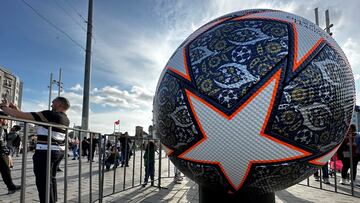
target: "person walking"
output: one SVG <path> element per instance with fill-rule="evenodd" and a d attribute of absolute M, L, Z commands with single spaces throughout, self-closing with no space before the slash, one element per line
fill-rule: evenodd
<path fill-rule="evenodd" d="M 24 119 L 47 123 L 57 124 L 65 126 L 69 126 L 70 122 L 65 112 L 71 107 L 69 101 L 64 97 L 57 97 L 52 101 L 51 110 L 46 110 L 38 112 L 24 112 L 18 109 L 13 103 L 9 103 L 5 98 L 0 105 L 0 107 L 7 115 L 19 118 Z M 45 203 L 46 199 L 46 175 L 47 169 L 46 165 L 47 161 L 47 151 L 49 150 L 47 147 L 48 127 L 40 125 L 38 125 L 36 130 L 37 134 L 37 140 L 36 149 L 33 158 L 33 169 L 35 176 L 36 184 L 38 191 L 39 198 L 41 203 Z M 56 175 L 57 169 L 64 155 L 66 130 L 65 128 L 53 127 L 51 133 L 52 137 L 51 138 L 52 143 L 51 148 L 51 155 L 50 172 L 50 195 L 49 202 L 53 203 L 57 201 L 57 190 Z"/>
<path fill-rule="evenodd" d="M 7 131 L 6 126 L 7 128 L 7 121 L 4 119 L 0 119 L 0 171 L 2 178 L 8 189 L 8 194 L 12 194 L 21 189 L 21 185 L 15 185 L 12 180 L 11 171 L 9 167 L 9 151 L 6 147 L 4 141 Z"/>
<path fill-rule="evenodd" d="M 79 157 L 78 151 L 79 141 L 77 137 L 75 137 L 72 142 L 71 147 L 72 153 L 73 151 L 73 156 L 72 160 L 77 160 L 75 159 Z"/>
<path fill-rule="evenodd" d="M 353 173 L 353 180 L 354 182 L 356 177 L 357 171 L 357 165 L 359 161 L 359 157 L 356 153 L 356 147 L 355 138 L 356 126 L 352 124 L 351 124 L 347 134 L 343 142 L 339 148 L 337 154 L 338 152 L 338 157 L 342 162 L 343 166 L 341 172 L 341 177 L 340 184 L 344 185 L 348 185 L 349 183 L 347 180 L 347 175 L 348 171 L 350 168 L 350 160 L 352 157 L 353 165 L 353 169 L 352 167 Z M 352 154 L 350 154 L 350 147 L 352 148 Z M 351 139 L 352 146 L 350 146 L 350 139 Z"/>

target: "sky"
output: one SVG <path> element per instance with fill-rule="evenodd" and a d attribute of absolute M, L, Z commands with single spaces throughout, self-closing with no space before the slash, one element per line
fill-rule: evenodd
<path fill-rule="evenodd" d="M 161 72 L 171 55 L 186 38 L 199 27 L 218 17 L 235 11 L 258 8 L 275 9 L 293 13 L 314 22 L 314 8 L 319 7 L 320 27 L 325 28 L 325 10 L 330 9 L 330 22 L 335 25 L 331 29 L 334 38 L 345 52 L 352 67 L 355 80 L 357 104 L 360 105 L 360 28 L 358 20 L 360 16 L 360 1 L 354 0 L 343 1 L 333 0 L 296 1 L 290 0 L 181 0 L 109 0 L 105 1 L 95 0 L 93 11 L 93 24 L 89 130 L 102 133 L 112 133 L 114 129 L 114 122 L 120 119 L 120 126 L 115 127 L 117 131 L 128 131 L 130 135 L 134 135 L 136 126 L 143 126 L 145 131 L 148 131 L 148 126 L 152 124 L 152 103 L 155 90 Z M 31 112 L 48 109 L 50 73 L 58 81 L 60 67 L 62 70 L 63 89 L 61 95 L 68 98 L 71 104 L 68 114 L 72 127 L 81 125 L 85 65 L 86 25 L 88 1 L 84 0 L 0 0 L 0 64 L 22 80 L 24 85 L 22 103 L 22 111 Z M 52 95 L 57 96 L 57 86 L 54 85 Z"/>

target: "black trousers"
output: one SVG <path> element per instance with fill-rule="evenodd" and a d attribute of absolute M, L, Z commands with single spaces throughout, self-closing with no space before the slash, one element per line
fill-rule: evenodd
<path fill-rule="evenodd" d="M 33 160 L 34 172 L 36 181 L 36 185 L 38 190 L 39 198 L 41 203 L 45 203 L 46 193 L 46 166 L 47 154 L 47 150 L 36 150 L 34 155 L 33 156 Z M 56 150 L 52 150 L 51 153 L 50 174 L 50 197 L 49 199 L 50 203 L 56 202 L 58 198 L 57 197 L 57 184 L 56 177 L 57 169 L 60 163 L 64 156 L 64 152 L 62 151 Z"/>
<path fill-rule="evenodd" d="M 145 165 L 145 174 L 144 183 L 147 183 L 150 176 L 151 181 L 154 181 L 155 165 L 155 161 L 149 161 L 147 164 L 146 161 L 148 161 L 144 159 Z"/>
<path fill-rule="evenodd" d="M 95 151 L 95 147 L 93 147 L 91 152 L 90 153 L 90 148 L 88 149 L 89 153 L 87 155 L 88 161 L 89 161 L 93 161 L 94 159 Z M 90 156 L 91 156 L 91 160 L 90 160 Z"/>
<path fill-rule="evenodd" d="M 0 172 L 3 180 L 9 190 L 15 189 L 15 186 L 12 180 L 11 173 L 10 169 L 7 162 L 5 158 L 5 155 L 0 155 Z"/>
<path fill-rule="evenodd" d="M 350 168 L 350 158 L 345 158 L 341 160 L 343 165 L 341 173 L 342 178 L 346 179 L 347 177 L 347 173 Z M 357 157 L 353 157 L 353 180 L 355 180 L 357 172 L 357 167 L 359 160 L 359 158 Z"/>

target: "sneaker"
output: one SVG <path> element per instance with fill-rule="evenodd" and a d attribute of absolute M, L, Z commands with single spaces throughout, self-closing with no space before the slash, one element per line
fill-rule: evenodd
<path fill-rule="evenodd" d="M 174 182 L 176 184 L 181 184 L 182 180 L 183 180 L 182 177 L 176 176 L 175 175 L 173 183 Z"/>
<path fill-rule="evenodd" d="M 349 183 L 346 179 L 342 178 L 341 179 L 339 183 L 342 185 L 349 185 Z"/>
<path fill-rule="evenodd" d="M 324 184 L 330 184 L 329 179 L 328 178 L 324 178 L 323 181 Z"/>
<path fill-rule="evenodd" d="M 144 182 L 142 185 L 142 187 L 145 187 L 147 184 L 147 182 Z"/>
<path fill-rule="evenodd" d="M 8 190 L 8 194 L 12 194 L 21 189 L 21 186 L 19 185 L 15 185 L 15 187 L 11 189 Z"/>

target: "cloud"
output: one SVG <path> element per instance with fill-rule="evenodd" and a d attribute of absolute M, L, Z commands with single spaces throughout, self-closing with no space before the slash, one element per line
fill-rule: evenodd
<path fill-rule="evenodd" d="M 71 87 L 70 88 L 71 91 L 74 91 L 78 92 L 83 91 L 83 88 L 82 87 L 78 82 L 75 86 Z"/>
<path fill-rule="evenodd" d="M 130 91 L 124 90 L 120 90 L 118 86 L 106 86 L 100 89 L 96 88 L 91 93 L 94 103 L 103 105 L 104 106 L 121 107 L 123 108 L 138 109 L 142 107 L 150 107 L 154 93 L 151 91 L 145 88 L 137 86 L 133 86 Z"/>
<path fill-rule="evenodd" d="M 354 74 L 354 77 L 355 81 L 359 80 L 360 78 L 360 74 Z"/>
<path fill-rule="evenodd" d="M 22 102 L 22 108 L 21 106 L 22 111 L 29 112 L 36 112 L 49 109 L 48 108 L 48 103 L 42 102 L 45 100 L 27 100 Z"/>
<path fill-rule="evenodd" d="M 152 123 L 152 103 L 154 92 L 144 87 L 136 86 L 131 87 L 130 90 L 122 90 L 119 86 L 111 85 L 94 88 L 90 93 L 89 126 L 91 130 L 104 133 L 111 133 L 113 130 L 113 121 L 120 119 L 121 121 L 121 131 L 127 131 L 132 135 L 134 134 L 135 126 L 142 125 L 145 129 Z M 75 88 L 69 88 L 70 91 L 66 91 L 61 95 L 68 98 L 71 104 L 71 107 L 67 113 L 71 122 L 81 126 L 82 105 L 83 99 L 82 92 L 72 91 Z M 76 85 L 76 89 L 82 89 L 81 85 Z"/>
<path fill-rule="evenodd" d="M 357 41 L 352 38 L 348 37 L 347 39 L 342 47 L 349 61 L 349 62 L 353 68 L 353 69 L 360 66 L 360 52 L 358 51 L 360 46 L 360 45 Z"/>

